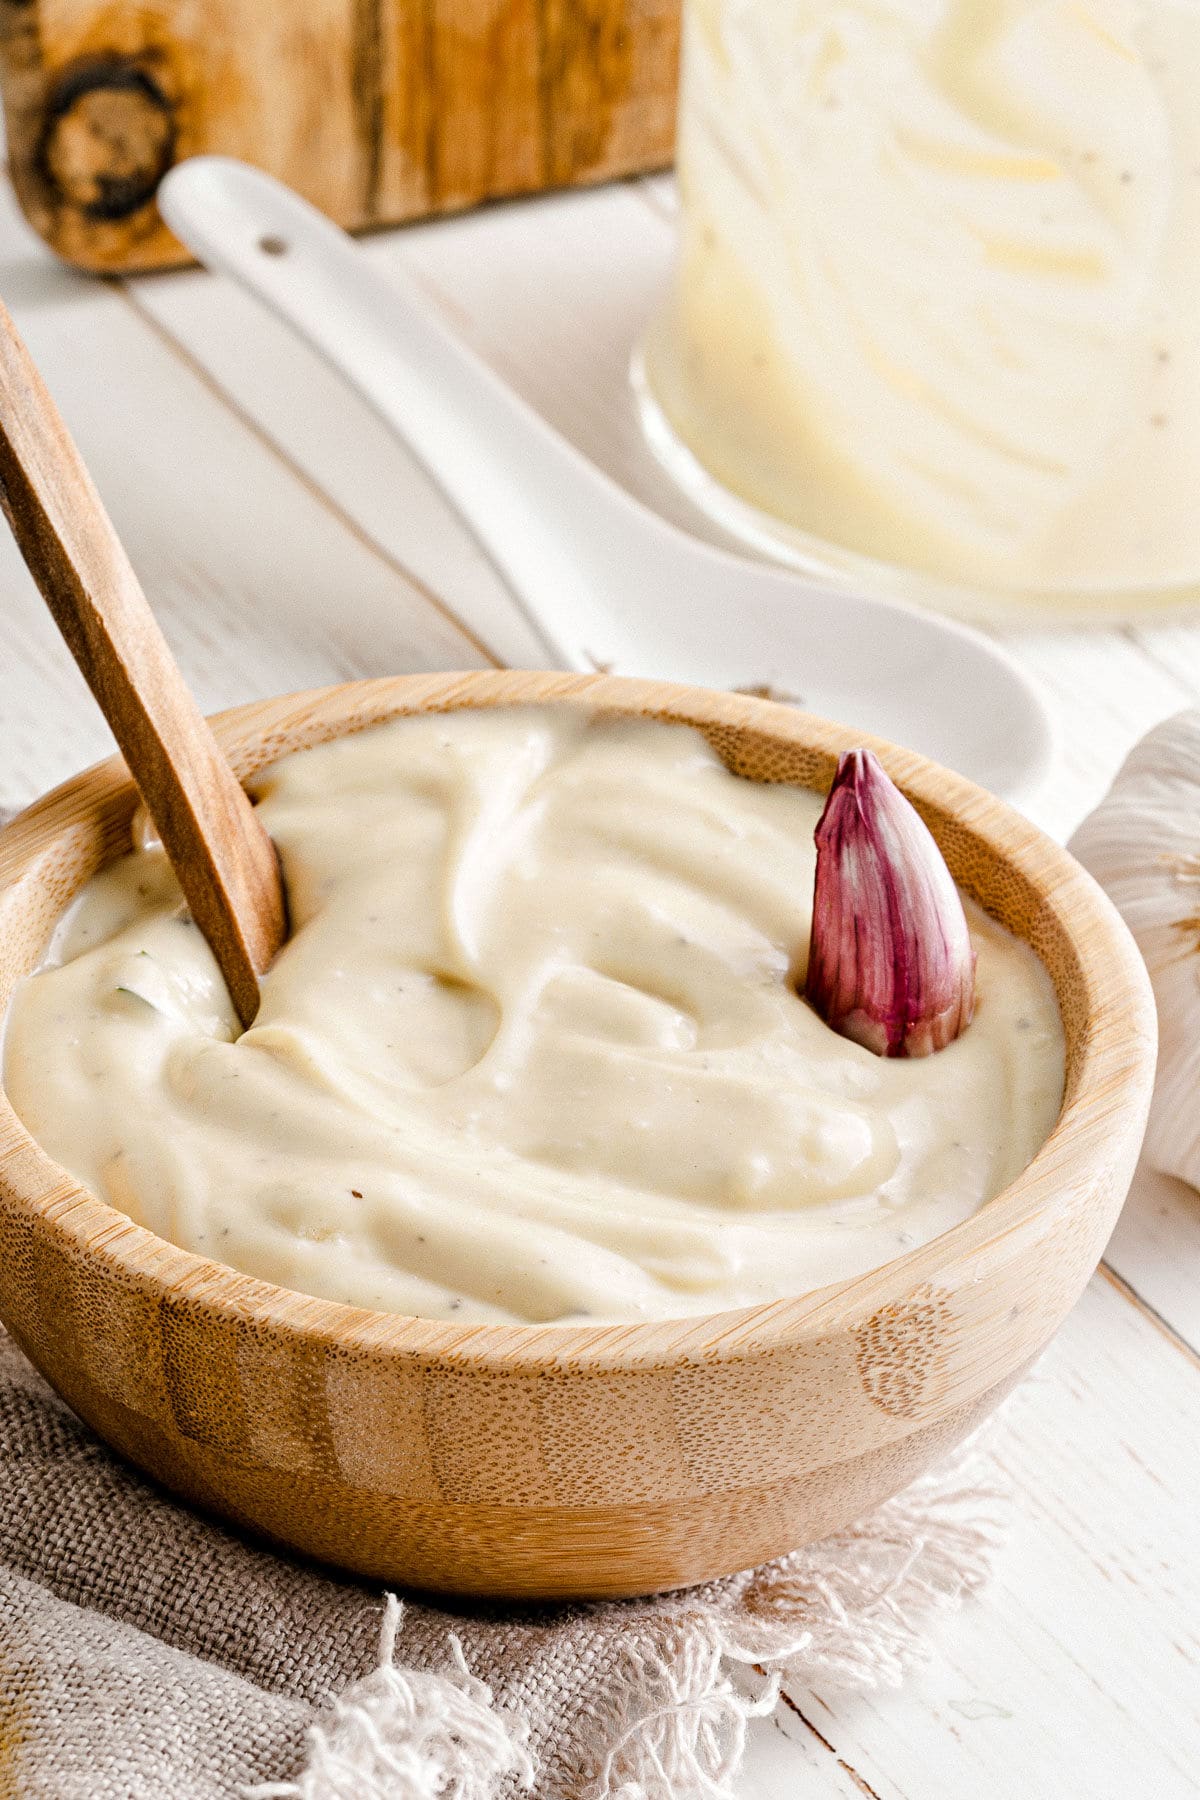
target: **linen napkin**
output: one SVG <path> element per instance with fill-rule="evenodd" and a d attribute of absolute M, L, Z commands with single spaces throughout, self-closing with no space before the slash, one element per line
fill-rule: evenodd
<path fill-rule="evenodd" d="M 982 1585 L 1001 1534 L 997 1495 L 977 1446 L 846 1532 L 761 1568 L 699 1588 L 643 1601 L 534 1609 L 405 1599 L 273 1552 L 180 1506 L 109 1452 L 55 1395 L 8 1338 L 0 1334 L 0 1800 L 385 1800 L 508 1800 L 526 1791 L 539 1800 L 684 1800 L 731 1795 L 750 1717 L 773 1709 L 783 1674 L 826 1685 L 895 1685 L 922 1651 L 929 1617 Z"/>

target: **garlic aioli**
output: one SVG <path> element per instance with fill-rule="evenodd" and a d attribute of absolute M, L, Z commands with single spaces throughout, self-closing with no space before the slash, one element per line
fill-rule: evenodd
<path fill-rule="evenodd" d="M 849 551 L 980 588 L 1098 598 L 1200 587 L 1200 220 L 1200 0 L 689 0 L 679 152 L 682 199 L 680 259 L 670 296 L 644 347 L 648 385 L 675 433 L 726 489 L 792 527 Z"/>
<path fill-rule="evenodd" d="M 261 815 L 283 858 L 293 934 L 263 981 L 260 1015 L 240 1038 L 221 978 L 156 845 L 140 848 L 95 876 L 59 928 L 47 966 L 18 987 L 6 1026 L 5 1084 L 18 1114 L 47 1151 L 99 1196 L 170 1241 L 301 1292 L 407 1314 L 464 1320 L 640 1319 L 706 1312 L 800 1292 L 873 1267 L 970 1215 L 1023 1168 L 1049 1132 L 1060 1104 L 1065 1050 L 1053 987 L 1031 951 L 973 907 L 968 912 L 978 956 L 976 1020 L 956 1043 L 923 1061 L 885 1061 L 831 1032 L 797 994 L 807 952 L 818 796 L 735 778 L 694 730 L 647 721 L 602 722 L 563 708 L 418 715 L 288 757 L 258 779 Z"/>

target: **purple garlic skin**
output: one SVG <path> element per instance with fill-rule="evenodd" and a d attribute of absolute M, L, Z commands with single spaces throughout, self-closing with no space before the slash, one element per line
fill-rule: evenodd
<path fill-rule="evenodd" d="M 931 833 L 870 751 L 858 749 L 843 753 L 816 832 L 817 860 L 806 999 L 833 1030 L 883 1057 L 921 1057 L 945 1048 L 965 1029 L 974 1014 L 975 958 L 959 893 Z"/>

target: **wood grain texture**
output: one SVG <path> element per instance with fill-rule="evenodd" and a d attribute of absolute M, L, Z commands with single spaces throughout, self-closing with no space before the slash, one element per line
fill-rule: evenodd
<path fill-rule="evenodd" d="M 464 1328 L 367 1312 L 291 1294 L 170 1247 L 86 1193 L 38 1149 L 0 1098 L 0 1312 L 23 1346 L 81 1415 L 126 1454 L 193 1501 L 344 1566 L 422 1586 L 529 1595 L 631 1592 L 701 1579 L 773 1555 L 846 1522 L 910 1479 L 989 1411 L 1047 1341 L 1091 1274 L 1128 1186 L 1144 1124 L 1153 1067 L 1153 1017 L 1144 970 L 1115 912 L 1066 854 L 1002 804 L 914 755 L 874 745 L 922 812 L 965 890 L 1037 949 L 1055 982 L 1068 1037 L 1068 1085 L 1060 1123 L 1025 1175 L 970 1221 L 875 1273 L 793 1300 L 705 1318 L 648 1325 Z M 692 722 L 743 777 L 824 788 L 851 733 L 767 702 L 653 683 L 573 676 L 488 673 L 361 683 L 245 707 L 217 722 L 218 735 L 243 779 L 282 753 L 411 711 L 543 701 Z M 85 878 L 126 842 L 133 795 L 119 765 L 107 764 L 65 785 L 0 836 L 0 1003 L 37 960 L 60 910 Z"/>
<path fill-rule="evenodd" d="M 125 756 L 192 912 L 215 956 L 243 1025 L 250 1025 L 259 1007 L 258 975 L 268 967 L 284 937 L 286 919 L 282 880 L 274 847 L 213 736 L 174 661 L 80 455 L 5 308 L 0 303 L 0 504 L 36 583 Z"/>
<path fill-rule="evenodd" d="M 0 0 L 0 70 L 12 176 L 28 218 L 62 257 L 93 270 L 146 269 L 187 260 L 154 208 L 156 184 L 175 160 L 204 150 L 234 154 L 279 176 L 349 228 L 378 225 L 546 187 L 596 181 L 669 162 L 673 143 L 679 0 L 284 0 L 270 6 L 247 0 Z"/>

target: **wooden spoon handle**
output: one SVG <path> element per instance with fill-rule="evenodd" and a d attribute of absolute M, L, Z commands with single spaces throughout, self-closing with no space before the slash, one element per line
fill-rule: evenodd
<path fill-rule="evenodd" d="M 113 731 L 168 855 L 194 919 L 214 952 L 243 1026 L 251 1023 L 259 1004 L 258 976 L 268 967 L 285 934 L 285 908 L 281 877 L 273 845 L 214 739 L 152 615 L 147 600 L 73 441 L 4 307 L 0 303 L 0 503 L 20 550 L 61 632 Z"/>

